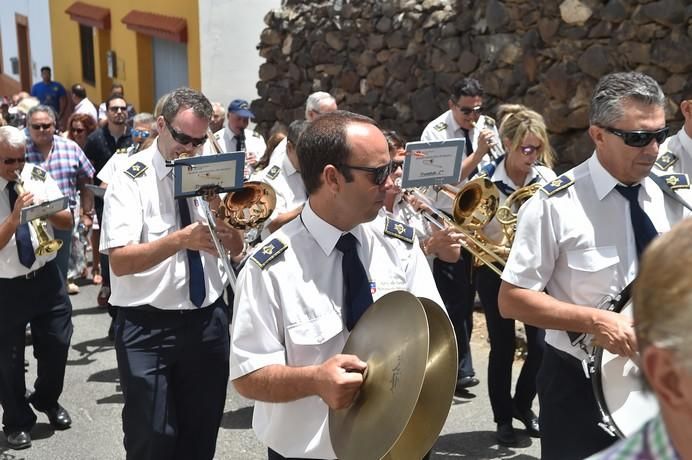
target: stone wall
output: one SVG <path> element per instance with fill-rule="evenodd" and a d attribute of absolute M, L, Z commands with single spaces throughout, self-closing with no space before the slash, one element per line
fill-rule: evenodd
<path fill-rule="evenodd" d="M 593 147 L 585 131 L 588 124 L 588 102 L 597 78 L 611 71 L 639 70 L 656 78 L 669 98 L 668 116 L 671 126 L 679 127 L 678 95 L 692 70 L 692 8 L 687 0 L 503 0 L 318 0 L 310 2 L 285 0 L 282 9 L 268 12 L 258 48 L 266 62 L 261 66 L 257 85 L 260 98 L 252 103 L 260 131 L 266 132 L 278 122 L 284 124 L 303 116 L 305 96 L 314 91 L 327 91 L 336 97 L 339 107 L 372 116 L 385 127 L 396 129 L 410 140 L 417 140 L 427 122 L 446 110 L 450 87 L 459 77 L 472 76 L 481 81 L 487 93 L 486 106 L 491 116 L 499 102 L 520 102 L 543 113 L 560 159 L 560 171 L 588 157 Z"/>

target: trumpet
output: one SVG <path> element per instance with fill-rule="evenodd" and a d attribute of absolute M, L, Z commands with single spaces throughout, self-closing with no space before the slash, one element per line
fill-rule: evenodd
<path fill-rule="evenodd" d="M 58 251 L 62 247 L 63 241 L 55 239 L 51 239 L 47 231 L 45 219 L 39 218 L 30 221 L 31 224 L 37 236 L 38 242 L 38 246 L 35 250 L 35 254 L 38 256 L 42 256 L 54 253 Z M 18 171 L 14 171 L 16 177 L 15 190 L 19 196 L 25 192 L 24 183 Z"/>
<path fill-rule="evenodd" d="M 488 154 L 493 161 L 499 161 L 500 158 L 506 154 L 504 150 L 500 139 L 495 130 L 496 124 L 494 120 L 490 117 L 484 116 L 483 127 L 482 125 L 481 129 L 489 129 L 493 131 L 492 145 L 490 147 Z"/>
<path fill-rule="evenodd" d="M 505 267 L 507 248 L 500 244 L 493 243 L 482 233 L 482 228 L 490 222 L 497 211 L 499 199 L 499 193 L 493 183 L 486 178 L 477 178 L 468 182 L 452 196 L 452 189 L 444 187 L 440 190 L 454 200 L 453 209 L 453 218 L 449 218 L 442 212 L 430 205 L 429 201 L 417 191 L 406 191 L 405 197 L 413 196 L 426 204 L 428 208 L 420 211 L 423 217 L 438 228 L 442 229 L 449 225 L 465 237 L 459 243 L 478 260 L 487 266 L 500 276 L 502 272 L 495 264 Z"/>

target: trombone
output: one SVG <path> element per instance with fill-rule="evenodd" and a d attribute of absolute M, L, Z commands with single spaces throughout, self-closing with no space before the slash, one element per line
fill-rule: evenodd
<path fill-rule="evenodd" d="M 489 267 L 501 277 L 502 271 L 494 264 L 498 264 L 504 267 L 507 259 L 498 253 L 504 246 L 491 243 L 480 230 L 491 221 L 497 211 L 499 200 L 499 192 L 493 183 L 485 177 L 479 177 L 468 182 L 453 194 L 454 188 L 443 186 L 440 191 L 446 194 L 454 200 L 453 207 L 453 218 L 449 218 L 441 211 L 432 206 L 425 196 L 416 190 L 405 191 L 404 197 L 413 196 L 426 204 L 427 209 L 423 208 L 420 212 L 424 218 L 440 229 L 451 226 L 465 237 L 460 242 L 462 246 L 481 262 Z"/>

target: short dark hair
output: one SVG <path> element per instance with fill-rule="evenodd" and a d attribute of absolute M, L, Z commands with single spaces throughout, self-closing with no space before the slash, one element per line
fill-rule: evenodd
<path fill-rule="evenodd" d="M 452 89 L 452 93 L 451 95 L 455 101 L 462 97 L 484 97 L 484 91 L 482 86 L 479 81 L 473 78 L 463 78 L 455 83 Z"/>
<path fill-rule="evenodd" d="M 47 66 L 43 66 L 42 68 L 41 66 L 40 72 L 43 73 L 45 71 L 49 71 L 47 72 L 52 73 L 51 68 L 52 67 Z"/>
<path fill-rule="evenodd" d="M 185 87 L 181 87 L 170 92 L 163 106 L 161 114 L 166 121 L 170 123 L 180 110 L 185 109 L 192 108 L 196 116 L 210 121 L 213 111 L 212 105 L 209 100 L 201 92 Z"/>
<path fill-rule="evenodd" d="M 692 80 L 688 79 L 687 83 L 686 83 L 681 92 L 680 102 L 681 101 L 688 100 L 692 100 Z"/>
<path fill-rule="evenodd" d="M 294 120 L 289 126 L 287 134 L 287 142 L 289 142 L 295 146 L 297 145 L 300 137 L 305 130 L 309 124 L 309 122 L 305 120 Z"/>
<path fill-rule="evenodd" d="M 76 96 L 82 99 L 86 98 L 87 96 L 86 90 L 82 85 L 78 84 L 74 84 L 71 88 L 71 92 Z"/>
<path fill-rule="evenodd" d="M 350 153 L 350 148 L 348 144 L 346 131 L 348 126 L 353 123 L 361 123 L 370 124 L 380 128 L 374 120 L 366 116 L 346 111 L 336 111 L 322 115 L 309 124 L 300 137 L 296 149 L 299 162 L 301 166 L 301 173 L 308 195 L 318 190 L 321 185 L 321 175 L 327 165 L 332 165 L 341 171 L 347 181 L 353 180 L 351 172 L 342 166 L 347 163 Z"/>
<path fill-rule="evenodd" d="M 402 135 L 400 135 L 397 131 L 393 130 L 387 130 L 383 132 L 387 141 L 388 147 L 390 154 L 391 154 L 395 151 L 400 148 L 405 148 L 406 142 Z"/>
<path fill-rule="evenodd" d="M 116 94 L 112 94 L 106 99 L 105 104 L 106 109 L 108 109 L 110 108 L 110 104 L 113 100 L 118 99 L 120 99 L 126 101 L 123 96 Z"/>

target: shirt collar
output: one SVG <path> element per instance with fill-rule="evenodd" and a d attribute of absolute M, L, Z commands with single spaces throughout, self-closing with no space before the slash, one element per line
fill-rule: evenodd
<path fill-rule="evenodd" d="M 288 154 L 286 154 L 282 160 L 282 166 L 281 166 L 286 176 L 288 176 L 292 175 L 297 172 L 298 172 L 291 162 L 289 156 L 288 158 Z"/>
<path fill-rule="evenodd" d="M 596 193 L 598 200 L 602 200 L 618 185 L 625 185 L 620 182 L 607 171 L 598 158 L 595 151 L 588 160 L 588 167 L 590 174 Z M 644 179 L 638 183 L 642 185 L 641 189 L 647 198 L 651 196 L 649 188 L 653 184 L 654 188 L 658 188 L 652 181 Z"/>
<path fill-rule="evenodd" d="M 345 232 L 342 231 L 325 221 L 314 212 L 311 207 L 309 198 L 301 213 L 301 219 L 305 227 L 310 234 L 316 241 L 327 257 L 330 256 L 335 248 L 338 241 Z M 359 225 L 349 231 L 362 245 L 363 236 L 362 228 Z"/>
<path fill-rule="evenodd" d="M 667 430 L 660 413 L 650 421 L 646 429 L 645 434 L 650 453 L 653 458 L 664 460 L 677 460 L 680 458 L 670 438 Z"/>
<path fill-rule="evenodd" d="M 692 140 L 683 127 L 680 129 L 678 137 L 682 148 L 683 152 L 672 152 L 679 156 L 685 154 L 690 155 L 692 152 Z"/>
<path fill-rule="evenodd" d="M 494 182 L 500 181 L 513 188 L 516 190 L 525 186 L 535 179 L 539 174 L 536 166 L 532 166 L 530 172 L 526 176 L 523 184 L 515 184 L 508 174 L 505 166 L 506 156 L 497 166 L 490 180 Z"/>

